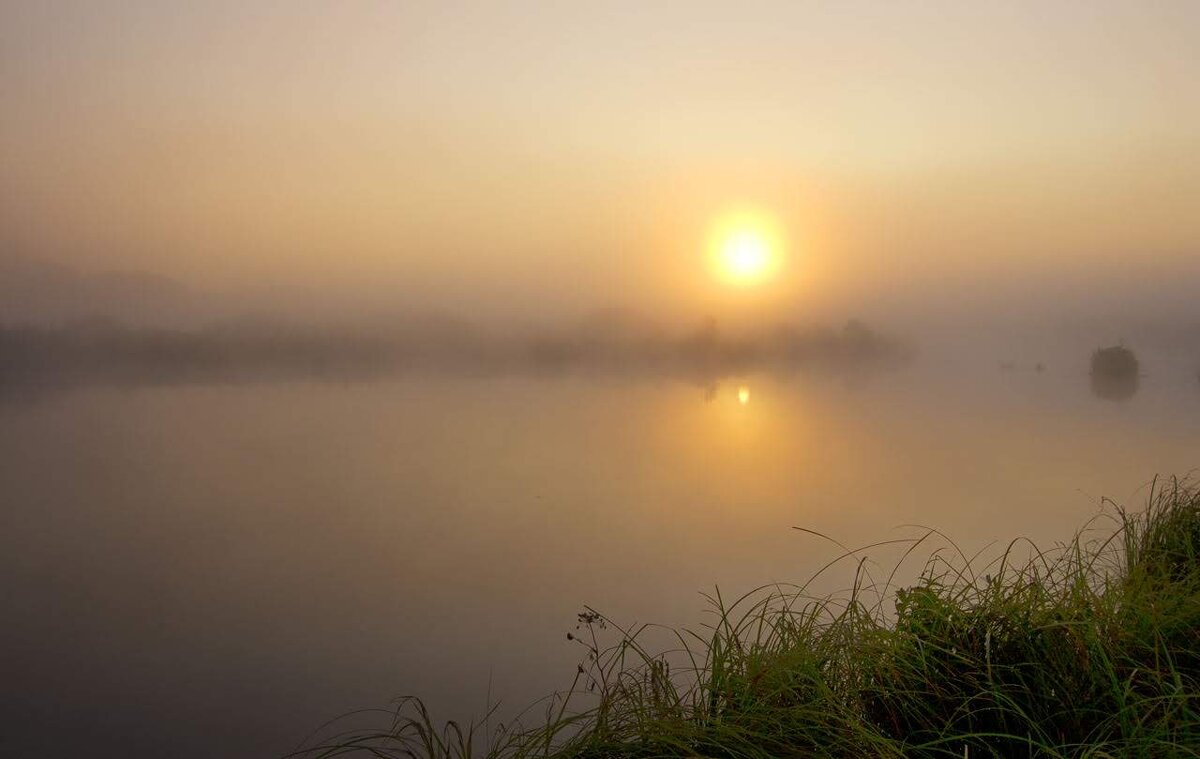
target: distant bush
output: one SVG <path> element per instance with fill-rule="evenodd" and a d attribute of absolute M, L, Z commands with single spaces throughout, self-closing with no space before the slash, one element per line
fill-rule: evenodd
<path fill-rule="evenodd" d="M 1111 347 L 1098 349 L 1093 353 L 1091 361 L 1091 371 L 1094 376 L 1113 378 L 1126 378 L 1136 376 L 1139 371 L 1139 362 L 1132 350 L 1122 346 Z"/>

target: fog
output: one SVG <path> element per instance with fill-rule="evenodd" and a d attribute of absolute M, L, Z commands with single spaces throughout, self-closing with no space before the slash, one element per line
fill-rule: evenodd
<path fill-rule="evenodd" d="M 140 270 L 85 270 L 22 256 L 0 265 L 0 348 L 6 385 L 260 381 L 294 378 L 363 379 L 416 371 L 486 376 L 517 372 L 554 373 L 568 372 L 668 374 L 703 382 L 750 371 L 872 371 L 920 360 L 949 371 L 1011 363 L 1075 366 L 1098 346 L 1125 343 L 1178 364 L 1200 369 L 1200 313 L 1193 287 L 1200 278 L 1200 260 L 1129 260 L 1127 276 L 1117 282 L 1096 274 L 995 277 L 983 283 L 948 274 L 937 289 L 926 290 L 918 283 L 878 297 L 844 304 L 841 313 L 823 314 L 801 304 L 757 314 L 713 304 L 713 311 L 647 310 L 583 303 L 571 308 L 532 308 L 514 301 L 512 307 L 468 308 L 450 301 L 429 304 L 397 287 L 390 303 L 375 302 L 367 295 L 338 302 L 280 288 L 261 296 L 202 289 L 162 275 Z"/>
<path fill-rule="evenodd" d="M 11 756 L 250 757 L 285 756 L 328 719 L 410 694 L 426 697 L 437 719 L 469 720 L 496 703 L 501 720 L 572 681 L 580 653 L 565 639 L 586 604 L 625 622 L 702 623 L 700 591 L 805 581 L 832 557 L 793 526 L 864 546 L 918 523 L 944 530 L 967 554 L 1023 536 L 1042 545 L 1065 539 L 1114 501 L 1137 508 L 1154 476 L 1194 472 L 1200 444 L 1200 3 L 724 2 L 525 2 L 0 0 L 0 755 Z"/>
<path fill-rule="evenodd" d="M 1033 332 L 1091 324 L 1090 340 L 1115 341 L 1135 329 L 1165 329 L 1196 316 L 1189 286 L 1200 272 L 1200 100 L 1193 85 L 1200 74 L 1189 31 L 1200 21 L 1195 3 L 1099 3 L 1088 15 L 1032 2 L 1002 8 L 941 2 L 905 9 L 882 3 L 811 7 L 765 1 L 743 9 L 705 2 L 688 9 L 633 3 L 553 10 L 518 2 L 488 6 L 374 2 L 348 4 L 204 2 L 191 7 L 122 0 L 107 4 L 9 2 L 0 7 L 0 92 L 6 117 L 0 125 L 0 317 L 107 315 L 144 321 L 236 319 L 247 312 L 307 323 L 437 313 L 468 321 L 563 327 L 598 309 L 627 309 L 679 330 L 712 316 L 723 325 L 840 324 L 851 318 L 912 333 L 1025 325 Z M 774 280 L 749 290 L 730 288 L 705 267 L 703 249 L 712 219 L 742 204 L 770 211 L 783 227 L 783 265 Z M 86 293 L 29 283 L 9 270 L 29 261 L 50 263 L 84 279 Z"/>

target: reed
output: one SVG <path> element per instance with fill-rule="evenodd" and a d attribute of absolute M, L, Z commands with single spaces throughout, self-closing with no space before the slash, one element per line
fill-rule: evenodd
<path fill-rule="evenodd" d="M 380 729 L 321 736 L 295 755 L 497 759 L 639 757 L 1200 757 L 1200 489 L 1175 479 L 1152 487 L 1145 510 L 1134 513 L 1109 503 L 1110 530 L 1091 522 L 1070 541 L 1042 551 L 1019 539 L 990 560 L 967 557 L 952 548 L 933 550 L 935 530 L 910 540 L 901 562 L 928 551 L 918 581 L 897 591 L 869 579 L 864 549 L 844 553 L 858 562 L 849 591 L 816 597 L 802 587 L 767 586 L 735 599 L 711 596 L 714 623 L 699 630 L 669 631 L 677 645 L 653 651 L 644 643 L 649 627 L 625 628 L 588 608 L 574 634 L 585 654 L 573 686 L 509 725 L 435 723 L 419 699 L 402 699 Z"/>

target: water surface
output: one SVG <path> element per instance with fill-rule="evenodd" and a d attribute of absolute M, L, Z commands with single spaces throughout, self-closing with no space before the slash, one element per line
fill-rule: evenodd
<path fill-rule="evenodd" d="M 1185 473 L 1200 463 L 1200 389 L 1189 371 L 1150 362 L 1134 396 L 1117 402 L 1092 394 L 1085 368 L 1000 372 L 989 366 L 946 373 L 925 366 L 872 377 L 736 377 L 712 385 L 662 378 L 511 377 L 482 379 L 422 377 L 367 383 L 306 383 L 78 389 L 63 394 L 7 393 L 0 402 L 0 668 L 4 680 L 0 750 L 6 756 L 80 756 L 115 745 L 127 756 L 224 757 L 280 756 L 328 717 L 414 692 L 447 718 L 481 713 L 489 690 L 511 710 L 569 682 L 580 653 L 565 639 L 584 603 L 625 621 L 697 623 L 704 590 L 740 591 L 769 581 L 801 581 L 836 553 L 829 544 L 789 528 L 807 526 L 851 544 L 896 536 L 900 524 L 936 525 L 969 548 L 1023 534 L 1045 542 L 1067 538 L 1106 496 L 1135 502 L 1154 473 Z"/>

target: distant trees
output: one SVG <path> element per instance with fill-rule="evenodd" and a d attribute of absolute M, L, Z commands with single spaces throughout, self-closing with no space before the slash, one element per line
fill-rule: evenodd
<path fill-rule="evenodd" d="M 780 371 L 806 366 L 853 370 L 885 366 L 904 359 L 908 354 L 900 343 L 854 320 L 841 330 L 784 326 L 758 333 L 726 335 L 711 317 L 693 330 L 676 337 L 639 329 L 601 330 L 578 328 L 540 336 L 487 337 L 444 327 L 417 329 L 403 325 L 379 330 L 259 323 L 216 325 L 191 331 L 126 327 L 110 319 L 92 317 L 54 328 L 0 326 L 0 379 L 36 381 L 58 378 L 81 382 L 177 382 L 290 377 L 368 377 L 415 369 L 480 372 L 533 370 L 678 373 L 711 377 L 759 370 Z"/>

